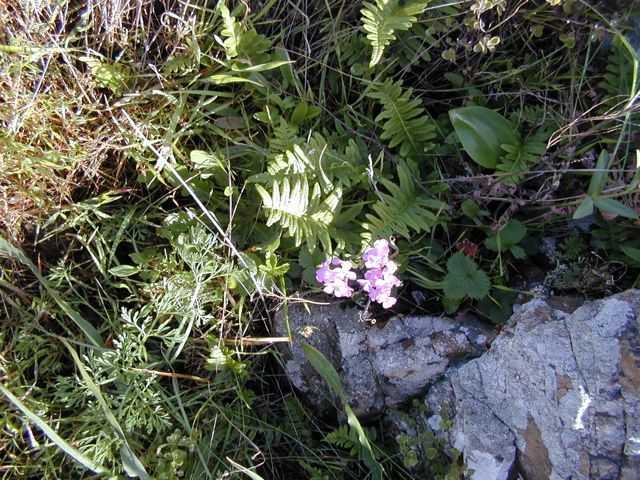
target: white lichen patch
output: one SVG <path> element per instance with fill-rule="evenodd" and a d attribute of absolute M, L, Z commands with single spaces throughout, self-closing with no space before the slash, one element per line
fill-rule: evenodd
<path fill-rule="evenodd" d="M 586 392 L 582 384 L 578 388 L 580 399 L 580 406 L 578 409 L 575 420 L 573 424 L 573 430 L 581 430 L 585 428 L 582 419 L 588 408 L 591 402 L 591 398 Z"/>
<path fill-rule="evenodd" d="M 636 437 L 628 437 L 624 450 L 625 455 L 640 455 L 640 438 Z"/>

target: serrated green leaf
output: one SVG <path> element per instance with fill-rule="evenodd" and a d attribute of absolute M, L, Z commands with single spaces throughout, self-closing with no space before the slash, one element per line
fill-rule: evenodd
<path fill-rule="evenodd" d="M 509 249 L 509 250 L 516 259 L 523 259 L 527 256 L 525 251 L 521 246 L 517 245 L 513 246 Z"/>
<path fill-rule="evenodd" d="M 474 299 L 482 299 L 490 292 L 491 283 L 488 277 L 484 271 L 478 269 L 476 264 L 472 259 L 460 252 L 457 252 L 451 256 L 447 263 L 448 274 L 444 277 L 442 284 L 445 296 L 453 300 L 461 300 L 467 297 Z"/>

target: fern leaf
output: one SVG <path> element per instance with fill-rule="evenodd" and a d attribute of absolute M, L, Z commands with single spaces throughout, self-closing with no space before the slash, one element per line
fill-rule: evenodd
<path fill-rule="evenodd" d="M 286 176 L 279 181 L 273 180 L 270 194 L 262 185 L 255 185 L 268 216 L 267 221 L 267 227 L 279 223 L 294 240 L 297 247 L 304 241 L 309 251 L 313 251 L 319 241 L 326 253 L 331 251 L 331 239 L 328 231 L 335 215 L 339 213 L 342 196 L 342 190 L 340 186 L 335 187 L 323 200 L 321 186 L 317 182 L 310 188 L 307 178 L 303 175 L 294 175 Z"/>
<path fill-rule="evenodd" d="M 628 98 L 633 86 L 633 66 L 632 61 L 628 58 L 626 50 L 622 44 L 618 41 L 613 41 L 612 50 L 609 56 L 608 63 L 605 68 L 605 72 L 602 76 L 602 80 L 598 85 L 608 94 L 603 100 L 606 108 L 619 108 Z"/>
<path fill-rule="evenodd" d="M 227 58 L 230 59 L 236 57 L 238 54 L 237 48 L 239 44 L 243 29 L 240 23 L 235 21 L 235 17 L 231 16 L 230 12 L 227 6 L 222 3 L 219 8 L 223 19 L 223 28 L 220 34 L 225 38 L 223 45 Z"/>
<path fill-rule="evenodd" d="M 398 31 L 404 31 L 409 30 L 412 24 L 417 20 L 416 16 L 424 11 L 428 1 L 411 1 L 406 5 L 402 7 L 397 0 L 375 0 L 375 5 L 369 2 L 363 2 L 364 7 L 361 11 L 364 30 L 367 32 L 367 38 L 370 42 L 373 50 L 370 62 L 370 68 L 379 63 L 386 47 L 396 38 L 394 33 Z"/>
<path fill-rule="evenodd" d="M 414 180 L 417 174 L 411 166 L 405 162 L 399 162 L 398 167 L 398 173 L 399 185 L 386 179 L 378 180 L 386 189 L 388 193 L 380 195 L 381 201 L 372 206 L 374 213 L 366 215 L 367 222 L 362 224 L 366 232 L 362 235 L 366 243 L 378 238 L 388 238 L 393 235 L 399 235 L 409 240 L 411 232 L 429 232 L 439 221 L 439 213 L 446 207 L 444 203 L 417 189 Z"/>
<path fill-rule="evenodd" d="M 429 140 L 435 138 L 435 127 L 428 116 L 424 115 L 425 110 L 420 105 L 420 100 L 412 98 L 412 88 L 402 91 L 402 80 L 395 82 L 391 79 L 387 79 L 384 84 L 367 95 L 371 98 L 376 99 L 383 107 L 382 112 L 375 118 L 375 122 L 384 122 L 381 139 L 387 141 L 390 148 L 399 147 L 400 156 L 406 156 L 412 153 L 417 153 L 428 144 Z"/>

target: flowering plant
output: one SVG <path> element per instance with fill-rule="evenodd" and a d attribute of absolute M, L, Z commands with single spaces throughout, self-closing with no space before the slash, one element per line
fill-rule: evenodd
<path fill-rule="evenodd" d="M 316 280 L 324 285 L 324 291 L 337 297 L 351 297 L 355 290 L 349 285 L 349 281 L 355 280 L 369 296 L 369 300 L 380 304 L 386 309 L 391 308 L 398 300 L 392 296 L 393 288 L 401 285 L 401 281 L 394 275 L 398 268 L 396 263 L 389 259 L 390 250 L 388 241 L 383 238 L 374 242 L 374 246 L 369 248 L 362 254 L 362 259 L 366 268 L 363 279 L 357 279 L 356 273 L 351 271 L 352 263 L 335 258 L 326 261 L 316 270 Z"/>

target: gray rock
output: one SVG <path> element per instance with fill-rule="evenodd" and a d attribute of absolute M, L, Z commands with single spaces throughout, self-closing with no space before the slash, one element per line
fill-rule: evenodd
<path fill-rule="evenodd" d="M 453 362 L 482 354 L 487 348 L 494 336 L 489 328 L 473 320 L 457 321 L 447 318 L 427 317 L 393 317 L 384 325 L 372 325 L 362 320 L 358 309 L 338 303 L 326 305 L 295 304 L 277 314 L 274 323 L 277 335 L 286 335 L 291 331 L 293 342 L 284 351 L 286 373 L 294 386 L 304 394 L 310 404 L 321 414 L 329 414 L 337 398 L 305 358 L 300 343 L 305 342 L 320 350 L 337 369 L 352 408 L 359 417 L 367 418 L 380 414 L 385 407 L 398 405 L 425 393 L 428 386 L 444 373 Z"/>
<path fill-rule="evenodd" d="M 444 379 L 431 388 L 425 400 L 431 414 L 422 420 L 436 430 L 445 407 L 453 424 L 449 430 L 438 432 L 463 454 L 474 479 L 506 479 L 514 465 L 527 480 L 549 479 L 588 479 L 640 478 L 640 290 L 631 290 L 604 300 L 587 303 L 569 315 L 540 300 L 534 300 L 524 305 L 495 340 L 488 353 L 461 366 L 451 368 Z"/>

